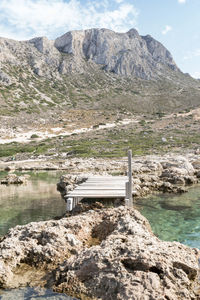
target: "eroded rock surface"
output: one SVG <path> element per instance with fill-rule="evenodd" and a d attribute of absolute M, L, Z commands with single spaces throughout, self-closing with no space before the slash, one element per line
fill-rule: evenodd
<path fill-rule="evenodd" d="M 2 240 L 0 246 L 0 287 L 16 287 L 28 284 L 33 286 L 37 285 L 50 287 L 57 291 L 82 299 L 169 299 L 173 300 L 184 299 L 198 299 L 199 280 L 198 275 L 198 260 L 200 253 L 198 249 L 190 248 L 175 242 L 163 242 L 153 235 L 148 221 L 136 210 L 122 207 L 112 209 L 91 211 L 80 215 L 55 221 L 49 221 L 29 224 L 24 226 L 18 226 L 11 230 Z M 27 270 L 21 274 L 21 282 L 19 278 L 19 269 Z"/>
<path fill-rule="evenodd" d="M 60 79 L 62 74 L 85 73 L 96 65 L 105 70 L 114 73 L 125 76 L 133 76 L 145 79 L 157 78 L 161 75 L 165 75 L 168 69 L 178 73 L 180 72 L 173 59 L 171 54 L 164 46 L 149 35 L 145 36 L 140 36 L 136 30 L 132 29 L 125 33 L 119 33 L 106 29 L 87 29 L 89 30 L 70 31 L 59 37 L 54 41 L 49 40 L 45 37 L 37 37 L 27 41 L 16 41 L 4 38 L 0 38 L 0 44 L 1 48 L 0 57 L 1 64 L 8 63 L 19 66 L 20 65 L 25 66 L 32 70 L 37 75 L 43 77 Z M 0 72 L 0 81 L 5 84 L 10 85 L 12 81 L 8 74 Z"/>

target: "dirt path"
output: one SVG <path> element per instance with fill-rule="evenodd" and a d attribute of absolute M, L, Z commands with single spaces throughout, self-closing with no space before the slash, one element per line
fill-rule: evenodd
<path fill-rule="evenodd" d="M 26 132 L 17 132 L 13 133 L 11 132 L 9 137 L 6 133 L 0 139 L 0 144 L 5 144 L 13 142 L 23 143 L 27 143 L 32 141 L 33 140 L 33 135 L 38 136 L 38 138 L 34 138 L 38 141 L 59 136 L 69 136 L 74 134 L 78 134 L 86 132 L 95 131 L 102 129 L 109 128 L 114 128 L 112 127 L 127 125 L 131 123 L 136 123 L 139 121 L 138 120 L 134 118 L 135 119 L 124 119 L 118 122 L 108 123 L 104 125 L 98 125 L 98 127 L 93 126 L 87 127 L 78 128 L 73 130 L 71 130 L 61 127 L 53 127 L 45 131 L 35 130 L 30 130 Z"/>

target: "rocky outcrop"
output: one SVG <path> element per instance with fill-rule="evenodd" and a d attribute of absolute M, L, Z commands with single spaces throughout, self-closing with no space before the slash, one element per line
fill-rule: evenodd
<path fill-rule="evenodd" d="M 132 29 L 126 33 L 119 33 L 106 29 L 88 29 L 90 30 L 78 31 L 72 31 L 65 34 L 55 40 L 55 47 L 61 52 L 73 55 L 79 64 L 82 58 L 92 61 L 101 66 L 107 71 L 126 76 L 134 76 L 145 79 L 149 79 L 157 76 L 159 72 L 163 72 L 165 67 L 168 67 L 175 71 L 179 71 L 169 51 L 161 44 L 150 36 L 140 36 L 136 30 Z"/>
<path fill-rule="evenodd" d="M 9 75 L 8 75 L 2 71 L 0 71 L 0 83 L 5 85 L 9 85 L 13 82 L 12 81 Z"/>
<path fill-rule="evenodd" d="M 21 184 L 26 183 L 28 178 L 29 178 L 29 175 L 17 176 L 19 175 L 14 174 L 10 173 L 12 174 L 8 174 L 5 178 L 0 181 L 1 184 Z"/>
<path fill-rule="evenodd" d="M 144 79 L 149 79 L 157 77 L 164 74 L 167 68 L 177 72 L 179 71 L 169 51 L 160 43 L 150 36 L 140 36 L 136 30 L 132 29 L 126 33 L 117 33 L 111 30 L 105 29 L 87 29 L 89 30 L 72 31 L 68 32 L 54 41 L 49 40 L 45 37 L 39 37 L 26 41 L 19 42 L 8 39 L 0 38 L 0 63 L 10 63 L 14 66 L 17 65 L 28 66 L 35 74 L 49 78 L 53 76 L 59 79 L 59 74 L 82 73 L 87 72 L 89 66 L 97 65 L 108 72 L 112 72 L 119 75 L 138 77 Z M 2 72 L 0 74 L 0 80 L 8 84 L 11 82 L 10 76 Z"/>
<path fill-rule="evenodd" d="M 159 299 L 177 300 L 182 299 L 199 299 L 198 260 L 200 253 L 198 249 L 187 247 L 176 242 L 163 242 L 153 235 L 148 221 L 136 210 L 123 207 L 113 209 L 90 211 L 81 215 L 54 221 L 39 222 L 13 228 L 2 240 L 0 244 L 0 286 L 4 288 L 9 287 L 18 287 L 28 284 L 32 286 L 38 285 L 50 287 L 57 291 L 82 299 Z"/>

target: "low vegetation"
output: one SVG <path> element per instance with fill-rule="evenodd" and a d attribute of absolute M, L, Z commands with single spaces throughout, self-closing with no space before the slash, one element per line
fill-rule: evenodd
<path fill-rule="evenodd" d="M 112 128 L 99 129 L 99 126 L 94 126 L 92 131 L 79 134 L 74 134 L 70 136 L 59 136 L 41 141 L 34 139 L 28 143 L 24 144 L 14 143 L 6 144 L 0 146 L 0 157 L 10 157 L 11 160 L 12 156 L 23 157 L 37 157 L 40 155 L 45 155 L 52 158 L 71 157 L 121 157 L 126 155 L 128 149 L 132 149 L 134 155 L 159 154 L 170 152 L 183 151 L 189 149 L 193 150 L 198 149 L 200 143 L 199 126 L 199 120 L 194 120 L 192 115 L 184 116 L 179 116 L 175 115 L 165 117 L 152 115 L 152 117 L 148 119 L 144 116 L 137 122 L 126 125 L 120 125 L 116 121 L 116 127 Z"/>

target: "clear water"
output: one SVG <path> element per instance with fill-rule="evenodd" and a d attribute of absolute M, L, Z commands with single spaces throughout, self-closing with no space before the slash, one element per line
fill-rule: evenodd
<path fill-rule="evenodd" d="M 26 185 L 0 185 L 0 235 L 5 235 L 9 228 L 21 224 L 25 224 L 34 221 L 38 221 L 50 219 L 57 216 L 62 216 L 65 211 L 65 204 L 56 188 L 56 184 L 61 174 L 60 172 L 29 172 L 30 177 Z M 188 193 L 180 195 L 164 194 L 151 196 L 145 199 L 138 200 L 135 206 L 149 221 L 152 227 L 153 231 L 160 239 L 168 241 L 178 241 L 189 246 L 200 248 L 200 186 L 190 188 Z M 54 293 L 50 290 L 40 289 L 35 289 L 28 287 L 23 289 L 10 290 L 4 291 L 0 290 L 0 299 L 4 300 L 17 299 L 21 300 L 32 299 L 47 299 L 52 300 L 63 299 L 72 300 L 73 298 L 63 294 Z M 0 172 L 0 179 L 7 174 Z"/>
<path fill-rule="evenodd" d="M 180 195 L 166 194 L 157 195 L 151 196 L 145 199 L 141 199 L 137 201 L 136 207 L 149 221 L 151 225 L 153 231 L 161 240 L 170 241 L 177 241 L 182 243 L 191 247 L 195 247 L 200 249 L 200 186 L 190 188 L 188 192 Z"/>
<path fill-rule="evenodd" d="M 6 234 L 9 228 L 13 227 L 17 225 L 21 225 L 26 224 L 30 222 L 35 221 L 47 220 L 57 216 L 62 216 L 65 211 L 65 204 L 59 193 L 56 188 L 56 184 L 59 180 L 61 173 L 59 172 L 27 172 L 30 176 L 26 184 L 18 185 L 0 185 L 0 236 Z M 1 171 L 0 178 L 5 177 L 6 173 Z"/>
<path fill-rule="evenodd" d="M 63 294 L 54 293 L 54 292 L 48 289 L 32 288 L 28 287 L 26 288 L 0 291 L 0 299 L 3 300 L 33 300 L 35 299 L 40 300 L 44 299 L 53 300 L 71 300 L 76 299 Z"/>

